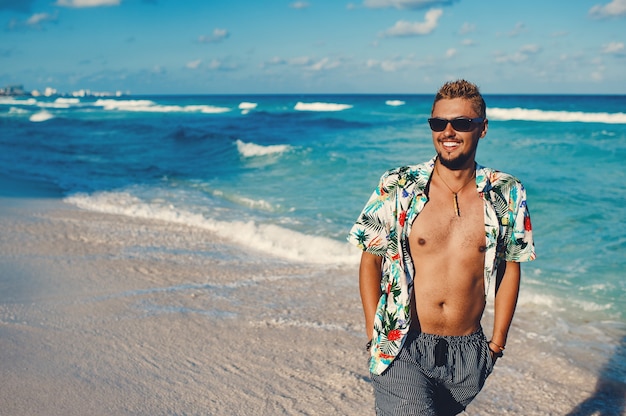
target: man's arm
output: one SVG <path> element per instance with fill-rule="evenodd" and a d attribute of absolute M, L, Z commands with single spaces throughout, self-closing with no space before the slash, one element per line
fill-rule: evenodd
<path fill-rule="evenodd" d="M 498 347 L 503 348 L 506 344 L 509 329 L 512 322 L 515 311 L 519 293 L 521 272 L 520 263 L 516 262 L 507 262 L 501 264 L 497 274 L 494 314 L 494 323 L 493 332 L 491 340 L 495 345 L 490 345 L 490 349 L 498 352 Z"/>
<path fill-rule="evenodd" d="M 361 258 L 359 273 L 359 283 L 360 293 L 365 319 L 365 330 L 369 340 L 373 337 L 374 320 L 377 306 L 381 293 L 380 289 L 382 257 L 367 252 L 363 252 Z"/>

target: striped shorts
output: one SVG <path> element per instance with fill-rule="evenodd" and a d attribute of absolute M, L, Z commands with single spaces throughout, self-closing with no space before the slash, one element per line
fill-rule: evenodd
<path fill-rule="evenodd" d="M 493 369 L 493 364 L 485 336 L 481 328 L 472 334 L 464 336 L 443 336 L 414 332 L 408 334 L 404 344 L 398 355 L 381 375 L 370 374 L 374 388 L 377 416 L 408 415 L 455 415 L 464 411 L 466 407 L 482 389 L 486 379 Z"/>

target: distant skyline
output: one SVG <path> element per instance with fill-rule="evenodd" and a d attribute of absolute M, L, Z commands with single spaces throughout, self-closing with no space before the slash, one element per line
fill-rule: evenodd
<path fill-rule="evenodd" d="M 82 89 L 141 94 L 377 93 L 433 93 L 446 80 L 464 78 L 479 84 L 483 93 L 626 94 L 626 0 L 565 0 L 516 2 L 453 0 L 285 0 L 0 0 L 0 87 L 21 83 L 27 91 L 50 87 L 64 93 Z"/>

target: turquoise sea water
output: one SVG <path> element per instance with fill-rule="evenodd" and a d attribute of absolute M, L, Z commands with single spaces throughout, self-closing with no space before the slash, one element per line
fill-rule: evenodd
<path fill-rule="evenodd" d="M 212 229 L 223 237 L 285 259 L 324 264 L 355 264 L 358 256 L 344 238 L 384 169 L 421 162 L 434 156 L 427 120 L 433 97 L 414 95 L 291 95 L 239 96 L 168 96 L 99 98 L 0 98 L 0 173 L 6 177 L 32 179 L 60 186 L 67 202 L 89 210 L 174 221 Z M 522 316 L 529 331 L 535 331 L 539 339 L 557 342 L 577 360 L 588 346 L 584 331 L 599 331 L 611 353 L 626 341 L 621 339 L 626 333 L 626 243 L 624 219 L 626 212 L 626 96 L 495 96 L 487 96 L 489 131 L 478 147 L 478 162 L 516 175 L 527 187 L 538 257 L 537 261 L 523 265 L 523 285 L 519 308 L 531 312 Z M 626 382 L 624 363 L 613 370 L 614 377 Z"/>

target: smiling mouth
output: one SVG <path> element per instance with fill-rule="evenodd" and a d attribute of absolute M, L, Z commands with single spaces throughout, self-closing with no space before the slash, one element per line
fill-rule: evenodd
<path fill-rule="evenodd" d="M 444 149 L 451 151 L 459 147 L 460 146 L 460 142 L 452 141 L 443 141 L 441 142 Z"/>

